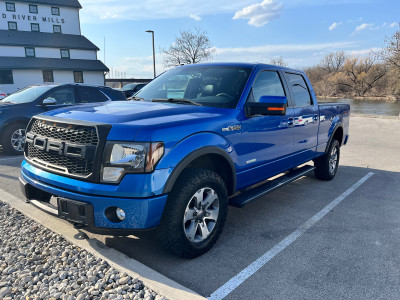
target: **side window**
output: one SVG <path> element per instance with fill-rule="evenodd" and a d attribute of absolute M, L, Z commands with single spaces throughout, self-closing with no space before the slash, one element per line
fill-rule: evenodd
<path fill-rule="evenodd" d="M 307 85 L 304 79 L 301 75 L 289 73 L 286 73 L 287 76 L 289 81 L 289 85 L 292 91 L 294 99 L 294 106 L 300 107 L 309 106 L 313 104 L 312 101 Z"/>
<path fill-rule="evenodd" d="M 108 101 L 109 99 L 104 93 L 103 91 L 99 90 L 98 89 L 99 97 L 100 97 L 99 101 L 102 102 Z"/>
<path fill-rule="evenodd" d="M 57 101 L 57 105 L 64 105 L 75 104 L 75 100 L 74 89 L 71 87 L 67 87 L 65 88 L 61 88 L 54 91 L 50 93 L 45 97 L 48 98 L 52 98 L 56 100 Z"/>
<path fill-rule="evenodd" d="M 144 84 L 138 84 L 134 89 L 133 93 L 134 92 L 137 92 L 138 91 L 143 87 L 146 85 Z"/>
<path fill-rule="evenodd" d="M 285 92 L 280 79 L 279 74 L 275 71 L 262 71 L 258 76 L 253 84 L 252 89 L 252 97 L 248 100 L 254 102 L 259 102 L 260 96 L 285 96 Z"/>
<path fill-rule="evenodd" d="M 78 87 L 78 91 L 79 101 L 80 103 L 84 103 L 99 102 L 100 100 L 99 93 L 97 89 L 89 87 Z"/>
<path fill-rule="evenodd" d="M 126 99 L 125 94 L 124 95 L 121 91 L 115 90 L 111 88 L 103 88 L 102 92 L 106 94 L 111 100 L 115 101 L 120 100 L 124 100 Z"/>

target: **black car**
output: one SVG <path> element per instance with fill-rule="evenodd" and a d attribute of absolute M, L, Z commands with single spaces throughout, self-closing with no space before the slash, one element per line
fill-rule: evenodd
<path fill-rule="evenodd" d="M 120 91 L 108 87 L 100 86 L 94 86 L 75 84 L 53 84 L 51 85 L 40 85 L 30 86 L 16 92 L 0 101 L 0 144 L 5 152 L 11 154 L 22 154 L 24 149 L 25 135 L 25 129 L 32 116 L 51 110 L 68 106 L 98 102 L 126 100 L 125 95 Z"/>
<path fill-rule="evenodd" d="M 130 83 L 128 84 L 127 84 L 123 87 L 122 87 L 121 91 L 124 93 L 127 98 L 130 97 L 145 86 L 147 84 L 145 83 Z"/>

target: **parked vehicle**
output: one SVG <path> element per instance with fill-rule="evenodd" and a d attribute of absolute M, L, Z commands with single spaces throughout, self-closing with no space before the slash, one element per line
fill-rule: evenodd
<path fill-rule="evenodd" d="M 310 116 L 303 116 L 295 117 L 294 122 L 295 120 L 295 126 L 306 125 L 311 122 L 313 122 L 313 115 L 308 115 Z"/>
<path fill-rule="evenodd" d="M 0 101 L 0 143 L 3 147 L 4 151 L 10 154 L 23 154 L 25 135 L 25 129 L 31 117 L 38 114 L 54 109 L 70 106 L 77 104 L 84 104 L 96 102 L 101 102 L 113 100 L 124 100 L 126 99 L 122 92 L 112 89 L 108 87 L 72 84 L 53 84 L 49 85 L 40 85 L 30 86 L 24 89 L 18 91 Z"/>
<path fill-rule="evenodd" d="M 168 71 L 155 79 L 135 95 L 137 101 L 97 104 L 92 107 L 74 107 L 48 112 L 33 118 L 28 125 L 25 152 L 20 178 L 25 196 L 33 204 L 53 214 L 101 233 L 121 235 L 136 230 L 158 227 L 157 236 L 164 248 L 179 256 L 190 258 L 203 254 L 214 245 L 222 231 L 227 216 L 228 204 L 239 207 L 313 170 L 317 178 L 328 181 L 335 177 L 338 168 L 341 146 L 347 144 L 350 106 L 346 104 L 318 104 L 309 80 L 304 72 L 282 67 L 260 64 L 213 63 L 181 66 Z M 295 117 L 312 116 L 309 123 L 296 126 Z M 315 164 L 297 167 L 311 160 Z M 320 116 L 325 116 L 325 122 L 319 123 Z M 265 180 L 280 174 L 275 180 Z"/>
<path fill-rule="evenodd" d="M 135 94 L 137 92 L 141 89 L 147 84 L 145 83 L 128 83 L 130 84 L 126 84 L 125 86 L 121 88 L 121 90 L 125 95 L 128 98 Z"/>
<path fill-rule="evenodd" d="M 4 99 L 7 95 L 5 92 L 0 89 L 0 100 Z"/>

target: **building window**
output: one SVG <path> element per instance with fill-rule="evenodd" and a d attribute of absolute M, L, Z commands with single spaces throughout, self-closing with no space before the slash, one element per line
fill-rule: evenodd
<path fill-rule="evenodd" d="M 14 84 L 13 79 L 13 75 L 12 70 L 0 70 L 0 84 Z"/>
<path fill-rule="evenodd" d="M 75 71 L 73 72 L 74 76 L 74 82 L 77 83 L 81 83 L 85 82 L 83 80 L 83 72 L 81 71 Z"/>
<path fill-rule="evenodd" d="M 31 31 L 34 32 L 40 32 L 40 28 L 38 23 L 31 23 Z"/>
<path fill-rule="evenodd" d="M 8 22 L 8 29 L 11 30 L 17 30 L 17 23 L 15 22 Z"/>
<path fill-rule="evenodd" d="M 58 15 L 60 15 L 60 11 L 58 7 L 52 7 L 51 10 L 52 15 L 60 16 Z"/>
<path fill-rule="evenodd" d="M 53 71 L 51 70 L 45 70 L 41 71 L 43 72 L 43 82 L 54 82 Z"/>
<path fill-rule="evenodd" d="M 70 56 L 70 52 L 69 49 L 60 49 L 61 57 L 62 58 L 68 58 L 69 60 Z"/>
<path fill-rule="evenodd" d="M 27 47 L 25 47 L 25 53 L 26 57 L 35 57 L 35 48 Z"/>
<path fill-rule="evenodd" d="M 53 25 L 53 32 L 56 33 L 61 33 L 61 25 Z"/>
<path fill-rule="evenodd" d="M 6 2 L 6 10 L 8 11 L 15 12 L 15 4 L 13 3 Z"/>
<path fill-rule="evenodd" d="M 36 5 L 29 5 L 29 12 L 32 13 L 37 14 L 38 12 L 38 6 Z"/>

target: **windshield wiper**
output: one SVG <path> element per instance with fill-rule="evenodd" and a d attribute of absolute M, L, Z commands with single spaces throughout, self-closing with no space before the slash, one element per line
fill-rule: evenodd
<path fill-rule="evenodd" d="M 128 100 L 143 101 L 144 101 L 144 98 L 135 96 L 127 98 Z"/>
<path fill-rule="evenodd" d="M 166 98 L 164 99 L 152 99 L 152 102 L 161 102 L 178 103 L 185 103 L 194 105 L 198 106 L 202 106 L 202 105 L 193 101 L 187 99 L 181 98 Z"/>

